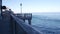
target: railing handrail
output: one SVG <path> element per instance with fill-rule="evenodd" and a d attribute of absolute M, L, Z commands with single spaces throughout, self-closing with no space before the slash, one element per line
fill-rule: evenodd
<path fill-rule="evenodd" d="M 27 34 L 40 34 L 42 33 L 38 31 L 33 28 L 32 27 L 32 26 L 24 23 L 24 21 L 18 18 L 12 14 L 11 13 L 12 18 L 24 29 L 25 32 L 26 30 Z"/>

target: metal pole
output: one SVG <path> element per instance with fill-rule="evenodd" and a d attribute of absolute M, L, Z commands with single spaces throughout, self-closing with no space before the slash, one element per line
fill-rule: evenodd
<path fill-rule="evenodd" d="M 2 0 L 0 0 L 0 17 L 1 19 L 2 11 Z"/>

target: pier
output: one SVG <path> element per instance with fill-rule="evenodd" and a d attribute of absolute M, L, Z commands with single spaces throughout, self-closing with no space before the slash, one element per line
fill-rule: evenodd
<path fill-rule="evenodd" d="M 0 34 L 41 34 L 41 33 L 32 27 L 31 24 L 32 14 L 24 14 L 24 16 L 25 17 L 21 18 L 23 15 L 21 14 L 13 14 L 15 13 L 9 10 L 10 11 L 6 11 L 8 10 L 2 11 L 1 5 L 2 7 L 2 3 L 0 3 L 1 4 L 0 7 Z M 28 20 L 29 23 L 27 24 L 23 21 Z M 0 0 L 1 1 L 3 0 Z M 5 9 L 5 8 L 4 7 L 4 9 Z M 22 15 L 22 16 L 21 17 L 21 15 Z M 30 16 L 31 16 L 31 17 L 30 18 Z"/>

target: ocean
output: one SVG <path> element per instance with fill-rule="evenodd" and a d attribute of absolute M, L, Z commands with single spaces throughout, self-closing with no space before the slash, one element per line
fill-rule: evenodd
<path fill-rule="evenodd" d="M 47 13 L 43 14 L 36 14 L 32 15 L 32 19 L 31 22 L 32 20 L 32 24 L 35 28 L 36 26 L 36 30 L 37 29 L 43 33 L 44 34 L 60 34 L 60 14 L 52 13 Z"/>

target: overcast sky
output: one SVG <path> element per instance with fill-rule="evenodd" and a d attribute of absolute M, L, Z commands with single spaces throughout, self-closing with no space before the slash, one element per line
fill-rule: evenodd
<path fill-rule="evenodd" d="M 20 3 L 22 3 L 22 12 L 25 13 L 30 13 L 43 12 L 60 12 L 60 0 L 3 0 L 2 3 L 4 5 L 10 8 L 16 13 L 20 13 L 21 12 L 20 7 Z"/>

